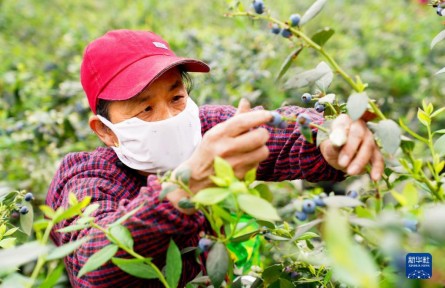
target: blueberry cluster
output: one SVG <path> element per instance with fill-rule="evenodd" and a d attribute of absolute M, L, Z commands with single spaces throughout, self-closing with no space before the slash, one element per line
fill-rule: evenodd
<path fill-rule="evenodd" d="M 25 194 L 24 199 L 26 202 L 30 202 L 30 201 L 34 200 L 34 197 L 32 193 L 31 192 L 27 192 L 29 193 Z M 24 215 L 28 213 L 29 212 L 29 208 L 26 206 L 21 206 L 18 211 L 20 214 Z M 13 212 L 16 212 L 13 218 L 18 218 L 18 215 L 16 211 Z"/>
<path fill-rule="evenodd" d="M 436 10 L 437 15 L 441 16 L 445 16 L 445 2 L 439 1 L 435 1 L 437 2 L 432 4 L 434 5 L 432 5 Z"/>
<path fill-rule="evenodd" d="M 272 120 L 271 120 L 267 123 L 265 123 L 269 126 L 271 126 L 277 128 L 284 129 L 288 127 L 288 123 L 287 122 L 278 112 L 274 111 L 271 112 L 272 116 Z"/>

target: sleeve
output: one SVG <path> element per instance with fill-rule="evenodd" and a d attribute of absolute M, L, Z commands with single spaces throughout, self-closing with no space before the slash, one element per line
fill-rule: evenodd
<path fill-rule="evenodd" d="M 304 179 L 311 182 L 326 181 L 340 181 L 344 180 L 344 173 L 331 167 L 325 160 L 320 151 L 315 144 L 308 143 L 301 134 L 298 127 L 295 123 L 290 123 L 287 129 L 281 129 L 264 126 L 270 133 L 270 138 L 267 143 L 270 153 L 269 158 L 260 163 L 257 172 L 257 179 L 267 181 L 276 181 L 300 179 Z M 202 134 L 206 133 L 209 129 L 233 116 L 236 112 L 236 108 L 231 106 L 205 105 L 201 107 L 200 114 L 202 126 Z M 285 106 L 276 110 L 276 111 L 283 115 L 290 116 L 297 116 L 301 113 L 305 113 L 311 118 L 314 123 L 319 124 L 323 123 L 323 117 L 313 109 L 306 109 L 295 106 Z M 315 139 L 317 130 L 313 129 L 314 140 Z M 264 109 L 261 107 L 255 107 L 253 110 Z"/>
<path fill-rule="evenodd" d="M 156 176 L 149 176 L 147 186 L 140 189 L 140 193 L 134 197 L 124 197 L 129 192 L 116 181 L 93 171 L 88 171 L 71 178 L 63 187 L 63 191 L 59 195 L 64 198 L 62 205 L 66 208 L 68 191 L 74 191 L 79 200 L 87 196 L 93 197 L 91 202 L 101 205 L 93 214 L 96 223 L 105 227 L 133 209 L 142 206 L 137 213 L 123 223 L 130 231 L 134 240 L 134 250 L 145 257 L 152 257 L 154 262 L 160 270 L 165 264 L 165 256 L 170 240 L 173 239 L 180 249 L 191 246 L 197 246 L 199 230 L 204 226 L 204 217 L 199 212 L 189 216 L 181 213 L 177 210 L 167 201 L 159 201 L 158 197 L 161 189 Z M 142 282 L 144 287 L 157 287 L 162 286 L 158 280 L 147 280 L 134 277 L 124 272 L 109 261 L 97 270 L 89 273 L 80 278 L 76 276 L 81 268 L 92 255 L 111 243 L 102 232 L 96 229 L 86 229 L 69 233 L 60 233 L 55 230 L 70 225 L 75 219 L 69 219 L 58 224 L 53 231 L 52 237 L 56 243 L 63 244 L 85 237 L 90 239 L 72 254 L 65 258 L 66 267 L 73 287 L 114 287 L 140 286 Z M 184 254 L 183 259 L 183 270 L 181 283 L 185 285 L 190 278 L 199 273 L 201 269 L 192 255 Z M 116 256 L 128 258 L 128 254 L 124 250 L 119 250 Z"/>

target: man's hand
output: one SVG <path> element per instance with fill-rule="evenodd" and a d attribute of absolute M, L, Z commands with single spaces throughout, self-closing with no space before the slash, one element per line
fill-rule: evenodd
<path fill-rule="evenodd" d="M 250 105 L 247 100 L 242 99 L 235 115 L 226 121 L 215 126 L 204 135 L 202 141 L 189 160 L 182 164 L 189 167 L 192 172 L 190 183 L 190 189 L 195 192 L 212 185 L 209 176 L 214 174 L 213 167 L 213 163 L 216 156 L 222 157 L 231 164 L 237 177 L 242 178 L 250 170 L 258 166 L 261 161 L 268 159 L 269 151 L 266 145 L 270 135 L 268 131 L 264 128 L 256 128 L 259 126 L 266 123 L 271 120 L 272 114 L 268 111 L 250 111 Z"/>
<path fill-rule="evenodd" d="M 364 121 L 360 120 L 353 122 L 347 115 L 342 114 L 333 121 L 332 130 L 339 129 L 343 129 L 346 134 L 346 143 L 340 147 L 335 146 L 330 139 L 323 141 L 320 145 L 320 149 L 322 154 L 325 159 L 332 167 L 345 172 L 350 175 L 357 175 L 363 173 L 367 164 L 371 164 L 371 178 L 376 181 L 380 179 L 384 169 L 384 163 L 382 155 L 377 145 L 374 140 L 372 132 L 367 127 Z"/>

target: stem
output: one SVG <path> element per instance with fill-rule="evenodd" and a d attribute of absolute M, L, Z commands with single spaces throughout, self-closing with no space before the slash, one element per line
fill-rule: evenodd
<path fill-rule="evenodd" d="M 29 285 L 25 286 L 28 287 L 32 287 L 36 280 L 42 268 L 46 261 L 46 255 L 47 254 L 39 256 L 39 257 L 31 275 Z M 46 228 L 44 235 L 40 241 L 41 244 L 46 244 L 48 241 L 50 232 L 55 224 L 51 221 Z"/>
<path fill-rule="evenodd" d="M 328 129 L 320 125 L 314 123 L 310 123 L 309 126 L 314 128 L 318 128 L 317 129 L 322 131 L 328 134 L 330 133 Z"/>
<path fill-rule="evenodd" d="M 216 232 L 217 234 L 217 238 L 219 239 L 223 238 L 221 236 L 221 232 L 217 229 L 216 225 L 213 220 L 213 219 L 210 214 L 205 208 L 205 207 L 200 208 L 202 209 L 198 209 L 203 212 L 206 218 L 210 224 L 212 228 L 212 230 Z"/>
<path fill-rule="evenodd" d="M 144 260 L 145 263 L 151 265 L 152 267 L 158 275 L 159 279 L 165 287 L 170 288 L 170 287 L 161 271 L 158 268 L 155 264 L 150 261 L 149 262 L 145 261 L 147 259 L 141 255 L 137 253 L 133 250 L 128 248 L 108 232 L 108 230 L 93 222 L 91 224 L 92 227 L 97 229 L 104 233 L 109 238 L 122 249 L 128 253 L 129 254 L 138 259 Z"/>
<path fill-rule="evenodd" d="M 373 110 L 381 120 L 386 120 L 386 118 L 381 111 L 373 101 L 368 101 L 368 103 L 369 103 Z"/>

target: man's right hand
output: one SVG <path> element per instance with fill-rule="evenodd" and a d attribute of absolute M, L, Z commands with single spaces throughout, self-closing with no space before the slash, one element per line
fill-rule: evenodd
<path fill-rule="evenodd" d="M 270 121 L 272 117 L 271 113 L 265 110 L 257 111 L 250 111 L 250 105 L 247 100 L 242 99 L 234 116 L 226 121 L 215 126 L 204 135 L 202 141 L 189 160 L 184 163 L 192 170 L 192 175 L 190 181 L 190 187 L 193 192 L 197 192 L 202 189 L 211 186 L 211 182 L 208 177 L 214 174 L 213 163 L 216 156 L 223 158 L 231 164 L 237 177 L 242 178 L 250 170 L 258 166 L 261 161 L 267 159 L 269 152 L 266 143 L 270 136 L 268 131 L 264 128 L 255 128 Z"/>

